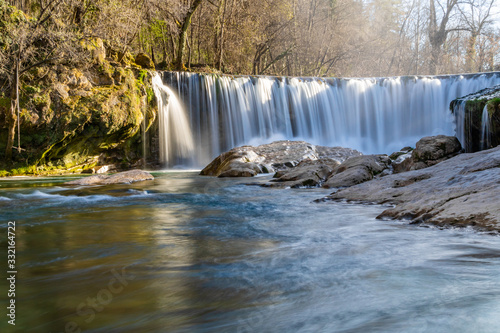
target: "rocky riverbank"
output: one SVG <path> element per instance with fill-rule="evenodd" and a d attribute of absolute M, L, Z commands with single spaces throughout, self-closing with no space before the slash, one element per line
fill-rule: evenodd
<path fill-rule="evenodd" d="M 322 200 L 336 200 L 383 204 L 390 204 L 394 206 L 382 212 L 378 218 L 404 219 L 414 223 L 427 223 L 441 226 L 474 227 L 478 229 L 490 231 L 500 231 L 500 147 L 475 153 L 461 154 L 428 168 L 391 175 L 351 187 L 338 190 Z"/>
<path fill-rule="evenodd" d="M 274 173 L 273 179 L 262 186 L 285 188 L 318 187 L 333 188 L 335 192 L 317 202 L 342 201 L 391 205 L 377 218 L 384 219 L 400 219 L 415 223 L 426 223 L 444 227 L 473 227 L 477 229 L 496 232 L 500 230 L 500 147 L 475 153 L 463 153 L 459 141 L 454 137 L 437 136 L 420 139 L 414 150 L 408 147 L 390 155 L 363 155 L 359 152 L 343 148 L 317 147 L 304 142 L 281 141 L 266 145 L 255 147 L 247 146 L 236 148 L 217 157 L 201 174 L 223 177 L 252 177 L 259 173 Z"/>

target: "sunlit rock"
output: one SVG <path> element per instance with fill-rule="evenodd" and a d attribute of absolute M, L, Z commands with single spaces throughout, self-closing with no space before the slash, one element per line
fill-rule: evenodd
<path fill-rule="evenodd" d="M 405 219 L 415 223 L 428 223 L 440 226 L 471 226 L 484 230 L 500 230 L 500 192 L 498 188 L 500 181 L 500 147 L 475 153 L 461 154 L 424 169 L 390 175 L 337 191 L 329 196 L 329 200 L 343 200 L 390 204 L 395 206 L 384 211 L 378 218 L 388 218 Z"/>
<path fill-rule="evenodd" d="M 207 166 L 201 171 L 201 175 L 225 177 L 249 177 L 254 176 L 259 173 L 271 173 L 296 167 L 303 161 L 313 161 L 322 159 L 326 163 L 330 163 L 339 164 L 349 157 L 362 155 L 358 151 L 348 148 L 315 146 L 303 141 L 286 141 L 279 141 L 255 147 L 251 146 L 245 146 L 234 148 L 218 156 Z"/>
<path fill-rule="evenodd" d="M 151 174 L 145 171 L 139 170 L 132 170 L 118 173 L 111 175 L 104 175 L 100 174 L 87 177 L 71 181 L 64 183 L 67 185 L 100 185 L 121 184 L 125 183 L 126 184 L 143 181 L 149 180 L 153 180 L 154 178 Z"/>

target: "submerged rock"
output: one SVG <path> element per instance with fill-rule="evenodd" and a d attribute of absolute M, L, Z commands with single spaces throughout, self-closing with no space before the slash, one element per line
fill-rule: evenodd
<path fill-rule="evenodd" d="M 303 141 L 288 141 L 286 140 L 258 146 L 245 146 L 234 148 L 220 155 L 201 171 L 201 175 L 224 177 L 252 177 L 259 173 L 272 173 L 292 168 L 304 161 L 311 161 L 322 160 L 322 163 L 339 164 L 349 157 L 362 155 L 358 151 L 348 148 L 315 146 Z"/>
<path fill-rule="evenodd" d="M 378 218 L 385 218 L 406 219 L 414 223 L 429 223 L 441 226 L 472 226 L 484 230 L 493 230 L 500 231 L 500 193 L 498 189 L 500 185 L 500 147 L 475 153 L 461 154 L 424 169 L 390 175 L 337 191 L 328 196 L 326 200 L 343 200 L 384 204 L 391 204 L 395 206 L 384 211 Z"/>
<path fill-rule="evenodd" d="M 151 174 L 145 171 L 139 170 L 132 170 L 118 173 L 111 175 L 95 175 L 71 181 L 65 183 L 65 185 L 106 185 L 115 184 L 130 183 L 149 180 L 153 180 L 154 178 Z"/>

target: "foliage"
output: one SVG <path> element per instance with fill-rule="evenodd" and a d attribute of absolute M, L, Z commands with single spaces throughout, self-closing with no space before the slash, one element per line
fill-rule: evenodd
<path fill-rule="evenodd" d="M 123 125 L 125 137 L 132 133 L 125 121 L 126 115 L 134 125 L 139 119 L 138 106 L 144 99 L 151 110 L 155 102 L 147 71 L 135 63 L 136 55 L 144 53 L 153 61 L 157 69 L 203 71 L 211 73 L 304 76 L 379 76 L 433 74 L 500 70 L 500 32 L 493 22 L 494 13 L 493 0 L 369 0 L 56 0 L 0 0 L 0 146 L 0 162 L 12 151 L 16 152 L 13 163 L 35 163 L 41 153 L 30 148 L 41 147 L 49 152 L 43 156 L 50 163 L 63 155 L 68 165 L 81 162 L 79 154 L 66 154 L 61 140 L 75 143 L 74 148 L 85 151 L 86 147 L 77 145 L 71 133 L 81 133 L 84 139 L 95 138 L 96 133 L 109 135 Z M 17 92 L 19 96 L 21 131 L 21 151 L 11 150 L 17 121 L 16 108 Z M 39 129 L 42 123 L 60 129 L 66 126 L 68 133 Z M 103 128 L 83 131 L 84 125 L 100 121 Z M 85 89 L 67 88 L 73 84 L 78 86 L 83 76 L 89 81 Z M 119 136 L 102 142 L 103 147 L 112 148 Z M 121 109 L 109 107 L 108 99 L 118 99 Z M 116 125 L 113 129 L 106 126 L 106 116 Z"/>

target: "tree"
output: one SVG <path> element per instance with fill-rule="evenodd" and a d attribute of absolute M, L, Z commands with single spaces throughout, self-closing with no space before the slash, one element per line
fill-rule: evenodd
<path fill-rule="evenodd" d="M 478 38 L 483 32 L 485 27 L 486 26 L 491 23 L 491 10 L 495 0 L 467 0 L 458 6 L 466 30 L 469 31 L 470 35 L 467 42 L 466 50 L 466 71 L 472 72 L 476 69 L 481 70 L 476 67 L 476 46 Z"/>
<path fill-rule="evenodd" d="M 431 51 L 430 70 L 431 74 L 437 74 L 439 69 L 440 59 L 443 45 L 445 42 L 450 31 L 451 31 L 448 27 L 448 23 L 455 7 L 457 4 L 458 0 L 447 0 L 445 5 L 438 0 L 430 0 L 429 15 L 429 23 L 428 32 Z M 439 18 L 438 13 L 436 10 L 436 2 L 441 10 L 440 16 Z"/>
<path fill-rule="evenodd" d="M 190 26 L 192 17 L 196 10 L 201 4 L 203 0 L 194 0 L 190 5 L 183 19 L 181 25 L 181 29 L 178 42 L 177 68 L 179 70 L 184 70 L 185 68 L 183 60 L 184 56 L 187 38 L 188 29 Z"/>
<path fill-rule="evenodd" d="M 0 0 L 0 52 L 4 62 L 4 66 L 0 68 L 0 81 L 7 82 L 9 88 L 7 94 L 10 100 L 10 108 L 6 111 L 7 134 L 7 140 L 5 152 L 5 160 L 11 161 L 16 129 L 16 124 L 18 129 L 18 148 L 20 149 L 19 89 L 22 77 L 29 71 L 41 66 L 55 63 L 66 58 L 76 60 L 75 48 L 78 44 L 73 40 L 74 34 L 68 35 L 68 26 L 56 18 L 67 9 L 62 7 L 62 0 L 51 0 L 34 2 L 20 1 L 22 7 L 29 7 L 31 11 L 29 15 L 13 6 L 8 5 L 4 0 Z"/>

